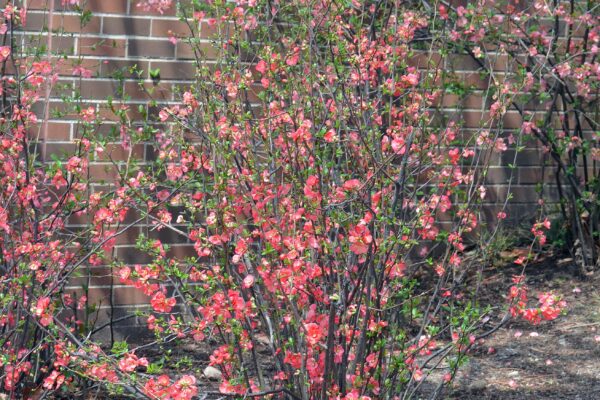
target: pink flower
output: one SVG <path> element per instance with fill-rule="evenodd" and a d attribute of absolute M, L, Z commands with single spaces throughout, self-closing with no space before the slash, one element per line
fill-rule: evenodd
<path fill-rule="evenodd" d="M 331 129 L 327 131 L 324 136 L 324 140 L 329 143 L 331 143 L 337 141 L 338 138 L 335 130 L 333 129 Z"/>
<path fill-rule="evenodd" d="M 91 78 L 92 76 L 92 71 L 80 65 L 78 65 L 73 68 L 72 75 L 76 76 L 80 76 L 83 78 Z"/>
<path fill-rule="evenodd" d="M 499 101 L 495 101 L 490 107 L 490 114 L 492 117 L 496 117 L 497 116 L 501 113 L 502 105 Z"/>
<path fill-rule="evenodd" d="M 95 108 L 92 106 L 89 107 L 81 111 L 81 116 L 83 120 L 89 123 L 93 122 L 95 120 L 96 116 Z"/>
<path fill-rule="evenodd" d="M 300 369 L 302 364 L 302 355 L 299 353 L 294 353 L 286 352 L 284 360 L 284 363 L 286 363 L 292 366 L 292 368 L 296 369 Z"/>
<path fill-rule="evenodd" d="M 149 379 L 144 386 L 144 390 L 147 395 L 151 398 L 155 398 L 159 399 L 166 398 L 168 395 L 169 390 L 171 386 L 171 381 L 167 375 L 162 375 L 155 379 Z"/>
<path fill-rule="evenodd" d="M 54 370 L 49 376 L 44 379 L 43 387 L 48 390 L 55 390 L 59 388 L 63 383 L 65 379 L 65 376 L 59 373 L 58 371 Z"/>
<path fill-rule="evenodd" d="M 161 122 L 164 122 L 168 120 L 170 115 L 169 114 L 168 110 L 164 109 L 159 112 L 159 120 L 160 118 Z"/>
<path fill-rule="evenodd" d="M 422 370 L 418 369 L 413 373 L 413 376 L 414 380 L 418 382 L 422 380 L 423 378 L 423 374 Z"/>
<path fill-rule="evenodd" d="M 486 195 L 486 188 L 483 186 L 479 186 L 478 188 L 479 194 L 481 199 L 484 199 Z"/>
<path fill-rule="evenodd" d="M 419 81 L 419 77 L 418 74 L 414 73 L 410 73 L 401 77 L 401 81 L 407 86 L 414 86 L 418 85 Z"/>
<path fill-rule="evenodd" d="M 176 299 L 172 297 L 173 298 L 167 298 L 163 292 L 159 291 L 160 292 L 155 293 L 150 302 L 153 308 L 156 312 L 167 313 L 171 311 L 173 307 L 176 303 Z"/>
<path fill-rule="evenodd" d="M 69 159 L 69 160 L 66 167 L 67 167 L 67 171 L 71 173 L 81 173 L 86 166 L 87 162 L 83 159 L 79 157 L 75 156 L 74 156 Z"/>
<path fill-rule="evenodd" d="M 0 206 L 0 229 L 5 231 L 6 233 L 10 233 L 11 229 L 8 223 L 8 214 L 6 210 Z"/>
<path fill-rule="evenodd" d="M 255 67 L 258 72 L 262 74 L 265 74 L 268 68 L 268 66 L 266 62 L 262 60 L 260 60 Z"/>
<path fill-rule="evenodd" d="M 498 152 L 503 152 L 507 150 L 507 146 L 503 139 L 502 138 L 498 138 L 495 142 L 495 150 Z"/>
<path fill-rule="evenodd" d="M 345 182 L 344 182 L 343 186 L 344 190 L 349 191 L 355 190 L 361 186 L 361 184 L 360 180 L 356 179 L 352 179 Z"/>
<path fill-rule="evenodd" d="M 294 66 L 298 63 L 299 59 L 299 49 L 300 48 L 296 47 L 293 49 L 293 53 L 286 59 L 286 64 L 289 66 Z"/>
<path fill-rule="evenodd" d="M 315 323 L 307 323 L 309 324 L 305 324 L 306 335 L 307 335 L 306 339 L 309 345 L 313 346 L 317 344 L 322 339 L 323 335 L 321 328 Z"/>
<path fill-rule="evenodd" d="M 196 378 L 191 375 L 184 375 L 172 386 L 170 391 L 170 395 L 173 400 L 189 400 L 198 394 L 198 389 L 196 385 Z"/>
<path fill-rule="evenodd" d="M 129 282 L 129 280 L 131 273 L 131 269 L 128 267 L 124 267 L 120 269 L 119 269 L 117 273 L 119 277 L 119 279 L 121 283 L 125 283 Z"/>
<path fill-rule="evenodd" d="M 248 275 L 244 278 L 243 283 L 243 287 L 245 288 L 249 288 L 253 286 L 255 282 L 255 279 L 253 275 Z"/>
<path fill-rule="evenodd" d="M 527 259 L 523 256 L 521 256 L 517 258 L 514 262 L 515 264 L 519 265 L 523 265 L 526 260 Z"/>
<path fill-rule="evenodd" d="M 351 243 L 350 250 L 358 255 L 364 254 L 368 252 L 369 246 L 372 242 L 373 238 L 367 226 L 363 224 L 359 224 L 352 228 L 349 234 L 349 242 Z"/>
<path fill-rule="evenodd" d="M 6 60 L 10 55 L 11 54 L 11 50 L 10 46 L 0 46 L 0 62 L 2 62 Z"/>
<path fill-rule="evenodd" d="M 118 362 L 119 369 L 125 372 L 133 372 L 139 366 L 148 366 L 148 362 L 146 358 L 139 358 L 134 354 L 128 353 Z"/>
<path fill-rule="evenodd" d="M 137 6 L 145 11 L 149 11 L 153 10 L 158 12 L 162 14 L 172 6 L 172 0 L 144 0 L 137 3 Z"/>
<path fill-rule="evenodd" d="M 50 304 L 50 298 L 48 297 L 43 297 L 39 298 L 33 310 L 34 314 L 38 317 L 41 317 L 46 311 Z"/>

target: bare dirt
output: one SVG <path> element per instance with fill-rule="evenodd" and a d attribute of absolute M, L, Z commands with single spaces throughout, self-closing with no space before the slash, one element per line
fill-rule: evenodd
<path fill-rule="evenodd" d="M 458 375 L 446 399 L 578 399 L 585 400 L 600 399 L 600 274 L 582 279 L 574 274 L 568 259 L 550 258 L 526 268 L 527 281 L 532 293 L 550 290 L 562 295 L 568 303 L 567 313 L 554 321 L 544 322 L 535 326 L 525 321 L 514 321 L 504 326 L 471 354 L 470 361 Z M 505 283 L 507 276 L 520 272 L 517 268 L 507 267 L 496 277 Z"/>

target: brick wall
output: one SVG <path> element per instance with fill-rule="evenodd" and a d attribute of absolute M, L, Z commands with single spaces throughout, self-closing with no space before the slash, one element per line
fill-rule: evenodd
<path fill-rule="evenodd" d="M 189 84 L 194 76 L 195 62 L 191 49 L 183 40 L 174 44 L 168 39 L 173 35 L 185 35 L 189 28 L 175 16 L 173 11 L 162 14 L 142 11 L 135 6 L 136 0 L 88 0 L 84 7 L 92 12 L 88 21 L 83 27 L 77 13 L 63 10 L 59 0 L 31 0 L 28 5 L 30 10 L 25 32 L 21 33 L 24 45 L 40 37 L 56 56 L 63 56 L 58 87 L 51 93 L 47 125 L 41 124 L 33 134 L 38 135 L 45 155 L 58 154 L 71 146 L 78 133 L 76 118 L 68 113 L 61 115 L 54 113 L 65 109 L 61 94 L 71 95 L 80 93 L 82 104 L 93 105 L 101 109 L 105 106 L 109 97 L 126 101 L 139 115 L 156 113 L 157 105 L 167 104 L 176 100 L 177 88 Z M 486 213 L 493 217 L 502 206 L 510 185 L 513 197 L 508 206 L 508 214 L 517 219 L 533 214 L 539 195 L 535 189 L 540 181 L 553 182 L 551 171 L 540 166 L 550 160 L 536 144 L 529 144 L 525 150 L 517 154 L 511 150 L 495 157 L 487 174 L 488 192 Z M 90 284 L 89 301 L 101 304 L 100 320 L 106 319 L 114 306 L 113 318 L 118 319 L 126 315 L 133 306 L 144 308 L 148 300 L 139 291 L 120 285 L 112 277 L 108 267 L 95 267 L 85 271 L 71 282 L 70 290 L 78 290 L 81 284 Z M 455 70 L 461 80 L 477 88 L 473 94 L 461 99 L 455 95 L 447 95 L 441 100 L 442 108 L 447 118 L 463 122 L 466 131 L 478 129 L 490 105 L 484 98 L 489 83 L 476 72 L 477 66 L 469 57 L 458 56 L 453 60 Z M 167 230 L 157 232 L 142 224 L 117 239 L 116 256 L 126 263 L 143 263 L 146 259 L 131 246 L 137 235 L 142 232 L 172 245 L 171 255 L 176 256 L 193 255 L 193 248 Z M 123 156 L 121 147 L 116 145 L 101 160 L 90 167 L 92 176 L 98 185 L 109 184 L 116 173 L 108 157 L 118 158 Z M 504 119 L 504 128 L 508 130 L 520 127 L 522 122 L 517 112 L 509 112 Z M 83 67 L 92 71 L 92 78 L 73 77 L 72 67 L 80 62 Z M 140 144 L 134 150 L 134 155 L 143 161 L 152 157 L 153 150 Z M 411 63 L 422 68 L 427 65 L 427 57 L 415 56 Z M 506 68 L 506 59 L 499 56 L 495 67 L 499 73 Z M 160 69 L 160 83 L 153 81 L 150 71 Z M 135 318 L 124 321 L 120 325 L 126 327 L 139 322 Z M 46 112 L 41 106 L 37 111 L 42 117 Z M 101 129 L 110 130 L 110 122 Z M 548 186 L 551 196 L 554 189 Z"/>
<path fill-rule="evenodd" d="M 184 35 L 189 28 L 176 17 L 174 11 L 163 14 L 142 11 L 135 6 L 137 0 L 87 0 L 84 8 L 92 13 L 89 19 L 83 26 L 78 13 L 63 9 L 60 0 L 33 0 L 28 2 L 29 13 L 25 31 L 19 37 L 25 45 L 32 42 L 50 47 L 56 59 L 63 57 L 59 69 L 60 77 L 50 96 L 47 126 L 41 123 L 32 134 L 38 137 L 45 158 L 74 148 L 73 140 L 77 138 L 79 132 L 76 117 L 69 114 L 55 115 L 67 109 L 60 95 L 81 95 L 81 105 L 95 105 L 104 117 L 112 118 L 109 112 L 103 112 L 109 97 L 130 104 L 134 117 L 141 115 L 140 106 L 145 113 L 154 114 L 158 106 L 174 101 L 178 87 L 188 85 L 194 77 L 195 68 L 191 48 L 181 41 L 175 45 L 168 39 L 173 35 Z M 145 309 L 148 299 L 140 291 L 121 285 L 112 276 L 108 266 L 86 268 L 71 281 L 67 291 L 74 292 L 81 290 L 82 285 L 89 285 L 88 297 L 91 304 L 100 304 L 99 324 L 108 320 L 111 312 L 114 321 L 130 315 L 133 307 Z M 172 244 L 171 254 L 178 257 L 192 255 L 193 249 L 166 230 L 159 232 L 153 231 L 143 223 L 118 238 L 114 255 L 126 263 L 144 263 L 146 258 L 131 246 L 142 231 L 149 237 L 158 237 L 166 243 Z M 110 183 L 116 172 L 110 158 L 117 160 L 125 155 L 121 145 L 115 145 L 105 153 L 99 161 L 90 166 L 90 174 L 98 187 Z M 133 148 L 133 155 L 142 161 L 154 156 L 153 150 L 142 144 Z M 117 334 L 127 334 L 129 326 L 140 324 L 137 318 L 129 318 L 117 323 Z M 93 73 L 90 79 L 73 76 L 73 67 L 80 64 Z M 160 83 L 153 82 L 149 71 L 160 69 Z M 36 113 L 43 119 L 45 112 L 41 103 Z M 109 132 L 112 124 L 108 123 L 101 127 L 101 132 Z M 73 228 L 86 221 L 72 220 Z M 155 99 L 156 105 L 149 103 Z"/>

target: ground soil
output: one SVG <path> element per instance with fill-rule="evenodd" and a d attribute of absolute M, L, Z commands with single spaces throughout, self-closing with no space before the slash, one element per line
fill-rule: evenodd
<path fill-rule="evenodd" d="M 570 259 L 558 257 L 549 257 L 528 267 L 526 271 L 528 284 L 532 292 L 551 290 L 564 296 L 568 303 L 568 312 L 554 321 L 542 323 L 536 326 L 524 321 L 512 321 L 489 338 L 471 354 L 470 361 L 459 374 L 447 398 L 452 399 L 576 399 L 586 400 L 600 399 L 600 290 L 600 275 L 583 278 L 577 277 Z M 519 271 L 516 266 L 506 266 L 494 278 L 505 283 L 507 277 Z M 489 289 L 500 287 L 492 282 Z M 486 293 L 492 297 L 496 293 Z"/>

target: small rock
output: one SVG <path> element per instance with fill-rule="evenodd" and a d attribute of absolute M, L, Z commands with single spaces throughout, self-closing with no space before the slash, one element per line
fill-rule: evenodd
<path fill-rule="evenodd" d="M 487 387 L 487 383 L 483 380 L 476 380 L 469 384 L 468 389 L 472 392 L 479 392 L 484 391 Z"/>
<path fill-rule="evenodd" d="M 220 380 L 222 377 L 222 372 L 216 368 L 215 368 L 211 366 L 207 366 L 204 370 L 203 372 L 204 376 L 210 380 Z"/>
<path fill-rule="evenodd" d="M 573 262 L 573 258 L 565 258 L 557 261 L 557 266 L 560 267 L 561 267 L 572 264 Z"/>
<path fill-rule="evenodd" d="M 506 360 L 513 357 L 517 356 L 519 354 L 518 351 L 512 348 L 503 348 L 498 351 L 498 359 L 501 360 Z"/>

